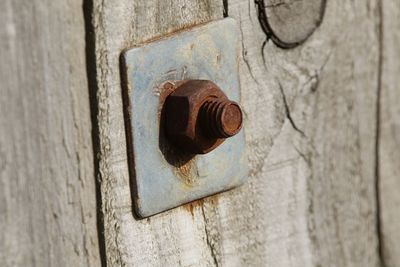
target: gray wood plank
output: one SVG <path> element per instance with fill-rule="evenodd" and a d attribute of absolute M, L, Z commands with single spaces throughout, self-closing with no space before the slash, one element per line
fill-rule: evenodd
<path fill-rule="evenodd" d="M 391 0 L 383 0 L 381 13 L 382 47 L 381 51 L 382 55 L 382 61 L 380 66 L 382 74 L 380 86 L 381 94 L 380 100 L 379 137 L 378 150 L 379 156 L 379 167 L 378 171 L 380 207 L 380 221 L 381 245 L 383 260 L 386 266 L 400 266 L 400 196 L 399 192 L 400 188 L 400 107 L 399 103 L 400 99 L 399 75 L 400 71 L 400 53 L 399 49 L 400 45 L 400 35 L 399 31 L 400 23 L 400 2 Z"/>
<path fill-rule="evenodd" d="M 210 229 L 215 235 L 214 250 L 222 265 L 228 266 L 232 263 L 272 266 L 378 266 L 377 245 L 375 187 L 375 152 L 376 106 L 378 82 L 378 18 L 376 14 L 377 3 L 360 1 L 340 3 L 328 2 L 324 20 L 321 25 L 303 45 L 291 50 L 279 49 L 269 41 L 257 27 L 257 17 L 251 2 L 233 1 L 229 7 L 229 15 L 240 20 L 243 37 L 243 56 L 241 78 L 243 102 L 247 116 L 247 133 L 252 171 L 248 186 L 221 198 L 219 207 L 211 209 L 209 217 L 215 227 Z M 234 247 L 234 256 L 227 257 L 226 243 Z M 218 214 L 224 214 L 223 221 Z M 241 238 L 247 241 L 244 246 Z"/>
<path fill-rule="evenodd" d="M 85 39 L 82 0 L 60 1 L 23 1 L 5 0 L 0 2 L 0 152 L 0 266 L 100 266 L 96 224 L 95 182 L 94 175 L 89 102 L 85 60 Z"/>
<path fill-rule="evenodd" d="M 108 265 L 147 266 L 374 266 L 379 265 L 375 191 L 375 158 L 376 106 L 378 86 L 379 36 L 377 10 L 377 1 L 328 1 L 325 16 L 321 25 L 303 45 L 290 50 L 282 50 L 267 39 L 259 24 L 257 10 L 253 1 L 142 1 L 123 0 L 118 2 L 94 0 L 93 11 L 93 29 L 95 33 L 98 107 L 99 146 L 101 183 L 107 261 Z M 195 24 L 220 18 L 227 13 L 239 22 L 242 36 L 242 54 L 240 58 L 240 75 L 242 90 L 242 103 L 246 116 L 245 126 L 248 145 L 250 172 L 248 183 L 240 188 L 160 214 L 145 220 L 137 220 L 133 217 L 129 182 L 119 69 L 119 57 L 122 50 L 158 36 Z"/>
<path fill-rule="evenodd" d="M 123 1 L 117 2 L 108 1 L 94 1 L 93 8 L 93 31 L 95 35 L 97 75 L 98 124 L 100 141 L 99 153 L 100 157 L 101 188 L 104 218 L 105 243 L 108 266 L 118 265 L 139 266 L 213 265 L 214 261 L 207 243 L 205 232 L 205 224 L 201 210 L 197 209 L 191 214 L 180 208 L 159 215 L 146 220 L 136 220 L 133 216 L 128 171 L 125 133 L 123 115 L 120 80 L 119 57 L 122 50 L 144 41 L 173 31 L 221 17 L 223 8 L 221 3 L 209 1 Z"/>

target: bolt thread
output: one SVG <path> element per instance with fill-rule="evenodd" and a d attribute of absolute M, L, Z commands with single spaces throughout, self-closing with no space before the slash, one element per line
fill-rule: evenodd
<path fill-rule="evenodd" d="M 201 120 L 203 125 L 202 127 L 205 131 L 206 135 L 212 138 L 227 138 L 232 136 L 236 134 L 239 129 L 240 131 L 241 123 L 241 117 L 240 120 L 240 124 L 235 127 L 236 128 L 233 132 L 226 129 L 226 123 L 223 119 L 224 113 L 227 109 L 229 105 L 234 105 L 238 106 L 236 103 L 227 99 L 213 98 L 208 100 L 202 105 L 201 110 L 201 116 L 202 116 Z"/>

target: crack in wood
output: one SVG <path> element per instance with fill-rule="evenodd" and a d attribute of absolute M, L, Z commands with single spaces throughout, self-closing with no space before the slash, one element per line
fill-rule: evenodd
<path fill-rule="evenodd" d="M 207 223 L 208 221 L 206 217 L 204 207 L 204 203 L 202 203 L 201 206 L 201 213 L 203 218 L 204 224 L 204 228 L 206 239 L 207 246 L 209 247 L 210 253 L 213 260 L 215 266 L 218 267 L 219 265 L 219 263 L 217 257 L 217 253 L 216 253 L 214 245 L 212 244 L 210 235 L 209 231 L 207 227 Z"/>
<path fill-rule="evenodd" d="M 301 130 L 298 128 L 291 115 L 290 109 L 288 104 L 284 90 L 280 82 L 278 82 L 278 84 L 280 91 L 282 95 L 283 103 L 285 108 L 286 114 L 286 116 L 294 130 L 301 134 L 301 136 L 306 137 L 305 132 Z"/>
<path fill-rule="evenodd" d="M 375 183 L 376 205 L 376 225 L 378 241 L 378 254 L 381 266 L 386 267 L 384 255 L 383 240 L 383 232 L 381 223 L 382 213 L 381 215 L 382 205 L 381 201 L 380 174 L 380 153 L 379 155 L 380 147 L 380 143 L 381 131 L 380 133 L 381 123 L 380 119 L 381 115 L 381 101 L 383 66 L 383 44 L 384 36 L 383 13 L 382 0 L 378 0 L 377 13 L 378 11 L 378 24 L 377 28 L 378 40 L 378 69 L 377 73 L 378 77 L 377 91 L 376 104 L 376 117 L 375 150 Z"/>

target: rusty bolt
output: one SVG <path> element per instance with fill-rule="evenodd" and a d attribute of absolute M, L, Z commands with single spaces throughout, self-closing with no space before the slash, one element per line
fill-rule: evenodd
<path fill-rule="evenodd" d="M 198 154 L 204 154 L 210 152 L 222 143 L 225 139 L 235 135 L 239 132 L 242 126 L 242 112 L 240 107 L 236 102 L 230 101 L 220 88 L 212 82 L 207 80 L 187 80 L 178 83 L 177 88 L 167 97 L 163 111 L 165 116 L 167 136 L 171 142 L 187 153 Z"/>

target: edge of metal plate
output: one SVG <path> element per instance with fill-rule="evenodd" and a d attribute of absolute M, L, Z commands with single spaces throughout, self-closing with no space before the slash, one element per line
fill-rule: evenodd
<path fill-rule="evenodd" d="M 166 159 L 159 147 L 160 119 L 160 85 L 167 81 L 190 79 L 204 79 L 211 80 L 222 88 L 229 98 L 240 103 L 240 89 L 238 75 L 238 59 L 240 48 L 238 27 L 235 21 L 229 17 L 222 20 L 211 22 L 138 47 L 126 50 L 122 55 L 123 71 L 122 75 L 125 76 L 125 91 L 126 99 L 124 104 L 126 113 L 128 146 L 132 196 L 136 213 L 139 217 L 144 218 L 198 199 L 224 191 L 240 185 L 247 179 L 247 157 L 245 151 L 245 142 L 244 129 L 237 135 L 226 140 L 223 144 L 213 151 L 204 155 L 198 155 L 181 166 L 172 166 Z"/>

